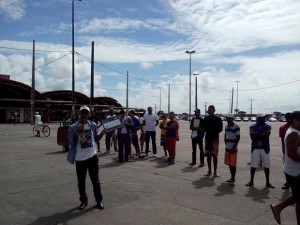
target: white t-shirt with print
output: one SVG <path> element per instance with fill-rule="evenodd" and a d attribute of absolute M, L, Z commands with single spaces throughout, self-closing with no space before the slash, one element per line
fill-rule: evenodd
<path fill-rule="evenodd" d="M 90 158 L 96 154 L 97 152 L 96 146 L 95 143 L 94 136 L 93 132 L 88 124 L 85 124 L 83 133 L 78 137 L 77 150 L 76 149 L 75 161 L 82 161 Z"/>

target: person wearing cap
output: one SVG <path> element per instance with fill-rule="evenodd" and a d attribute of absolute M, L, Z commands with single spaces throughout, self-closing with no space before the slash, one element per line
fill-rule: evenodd
<path fill-rule="evenodd" d="M 113 143 L 114 149 L 114 153 L 117 154 L 118 150 L 116 138 L 116 132 L 114 129 L 113 131 L 107 132 L 106 135 L 105 141 L 106 149 L 106 153 L 109 154 L 110 152 L 111 140 Z M 109 109 L 109 115 L 105 118 L 108 118 L 116 116 L 113 109 L 111 109 L 113 108 Z"/>
<path fill-rule="evenodd" d="M 68 150 L 67 160 L 71 163 L 76 165 L 76 172 L 77 176 L 79 193 L 81 202 L 77 210 L 82 210 L 86 208 L 88 204 L 88 196 L 87 198 L 85 183 L 87 171 L 88 171 L 93 187 L 94 196 L 96 201 L 96 207 L 101 210 L 104 209 L 103 200 L 103 196 L 101 190 L 99 174 L 99 168 L 97 152 L 96 142 L 100 140 L 104 134 L 105 130 L 103 130 L 98 136 L 97 131 L 97 126 L 93 121 L 88 120 L 90 113 L 90 109 L 86 106 L 81 106 L 79 113 L 79 120 L 71 125 L 68 131 L 68 140 L 70 147 L 69 152 Z"/>
<path fill-rule="evenodd" d="M 234 122 L 234 117 L 231 113 L 226 116 L 227 125 L 225 127 L 224 141 L 225 143 L 225 149 L 224 164 L 229 166 L 230 171 L 231 175 L 231 178 L 225 181 L 228 183 L 234 184 L 235 183 L 235 179 L 237 160 L 237 154 L 238 148 L 237 148 L 240 138 L 240 127 L 236 124 Z"/>
<path fill-rule="evenodd" d="M 283 161 L 284 164 L 285 152 L 284 139 L 286 131 L 287 131 L 291 124 L 290 117 L 291 119 L 291 113 L 286 113 L 285 115 L 286 123 L 287 124 L 285 124 L 281 126 L 280 125 L 279 132 L 279 136 L 281 140 L 282 145 Z M 291 188 L 290 187 L 288 183 L 287 178 L 286 176 L 286 181 L 284 185 L 282 187 L 283 190 Z"/>
<path fill-rule="evenodd" d="M 200 162 L 199 167 L 203 167 L 204 165 L 204 158 L 203 143 L 203 139 L 205 135 L 204 123 L 204 119 L 200 117 L 200 113 L 201 113 L 200 109 L 196 109 L 194 112 L 195 112 L 195 116 L 191 121 L 190 125 L 190 129 L 192 132 L 191 136 L 192 142 L 192 161 L 189 165 L 194 166 L 192 165 L 196 165 L 197 145 L 199 146 L 200 154 Z"/>
<path fill-rule="evenodd" d="M 209 171 L 204 174 L 204 176 L 209 176 L 212 174 L 211 165 L 212 158 L 213 158 L 214 170 L 213 176 L 216 177 L 220 177 L 217 173 L 218 158 L 219 144 L 219 133 L 221 133 L 223 129 L 223 123 L 221 118 L 215 115 L 215 107 L 212 105 L 210 105 L 207 110 L 208 114 L 209 115 L 204 118 L 204 127 L 206 132 L 205 139 L 205 151 L 204 156 L 208 157 L 207 158 L 208 170 Z"/>
<path fill-rule="evenodd" d="M 287 198 L 280 203 L 276 205 L 270 205 L 271 209 L 273 213 L 274 217 L 278 224 L 281 224 L 281 220 L 280 215 L 282 210 L 291 205 L 296 204 L 296 210 L 297 224 L 300 225 L 300 111 L 294 111 L 292 114 L 290 119 L 291 125 L 286 132 L 284 140 L 285 149 L 284 172 L 286 174 L 288 182 L 292 190 L 292 194 Z"/>
<path fill-rule="evenodd" d="M 254 184 L 254 177 L 256 170 L 259 166 L 260 161 L 261 159 L 263 164 L 266 180 L 266 187 L 270 188 L 274 188 L 274 186 L 270 183 L 269 179 L 270 169 L 270 158 L 269 154 L 270 152 L 270 148 L 269 137 L 271 133 L 271 126 L 265 123 L 265 115 L 263 114 L 257 114 L 257 116 L 256 123 L 251 126 L 250 127 L 250 136 L 252 141 L 251 146 L 251 162 L 250 177 L 250 181 L 245 185 L 248 186 L 253 186 Z"/>
<path fill-rule="evenodd" d="M 132 136 L 131 137 L 131 142 L 134 147 L 135 147 L 136 155 L 138 158 L 142 158 L 142 156 L 140 154 L 140 148 L 139 143 L 138 134 L 137 132 L 141 129 L 141 125 L 139 120 L 137 116 L 135 114 L 135 110 L 130 110 L 129 113 L 129 117 L 131 118 L 133 127 L 132 126 L 131 132 Z M 134 158 L 135 157 L 131 156 L 131 147 L 130 145 L 129 153 L 130 157 Z"/>
<path fill-rule="evenodd" d="M 35 121 L 36 129 L 37 133 L 37 137 L 40 137 L 40 131 L 39 126 L 43 125 L 41 118 L 41 114 L 40 116 L 39 112 L 36 112 L 34 117 Z"/>

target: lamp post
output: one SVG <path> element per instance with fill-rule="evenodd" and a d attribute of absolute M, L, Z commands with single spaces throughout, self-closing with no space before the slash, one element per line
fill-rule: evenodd
<path fill-rule="evenodd" d="M 74 49 L 74 0 L 72 0 L 72 117 L 75 118 L 75 110 L 74 99 L 75 83 L 75 67 L 74 63 L 75 65 L 74 52 L 75 52 Z M 82 0 L 77 0 L 80 1 Z"/>
<path fill-rule="evenodd" d="M 199 75 L 199 73 L 193 73 L 193 74 L 195 77 L 195 109 L 199 108 L 197 106 L 197 75 Z"/>
<path fill-rule="evenodd" d="M 192 50 L 194 51 L 186 51 L 185 53 L 189 54 L 190 58 L 189 56 L 189 76 L 190 74 L 189 79 L 189 114 L 188 121 L 192 120 L 191 119 L 191 74 L 192 76 L 191 69 L 191 55 L 195 53 L 197 51 Z"/>
<path fill-rule="evenodd" d="M 161 87 L 159 87 L 160 91 L 160 100 L 159 109 L 161 112 Z"/>
<path fill-rule="evenodd" d="M 238 106 L 238 83 L 241 81 L 235 81 L 237 84 L 237 90 L 236 103 L 236 111 L 235 109 L 237 115 L 239 111 Z"/>

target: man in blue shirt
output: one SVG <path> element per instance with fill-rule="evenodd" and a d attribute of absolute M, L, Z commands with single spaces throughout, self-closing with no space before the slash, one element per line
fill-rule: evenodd
<path fill-rule="evenodd" d="M 260 161 L 261 159 L 263 163 L 266 180 L 266 187 L 270 188 L 274 188 L 274 186 L 269 182 L 270 164 L 270 155 L 269 157 L 270 148 L 269 137 L 271 133 L 271 126 L 265 123 L 265 115 L 263 114 L 257 114 L 257 119 L 256 124 L 250 126 L 250 136 L 252 141 L 251 148 L 251 177 L 250 182 L 247 183 L 246 186 L 253 186 L 254 184 L 254 177 L 256 170 L 259 166 Z"/>

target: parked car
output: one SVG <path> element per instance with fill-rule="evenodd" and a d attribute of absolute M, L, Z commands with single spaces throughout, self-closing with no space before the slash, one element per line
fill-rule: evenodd
<path fill-rule="evenodd" d="M 241 118 L 239 117 L 235 117 L 235 119 L 234 120 L 238 122 L 242 121 L 241 120 Z"/>
<path fill-rule="evenodd" d="M 284 116 L 283 116 L 281 117 L 280 117 L 278 121 L 281 122 L 286 122 L 286 120 Z"/>
<path fill-rule="evenodd" d="M 251 122 L 256 122 L 256 117 L 252 117 L 250 118 Z"/>
<path fill-rule="evenodd" d="M 270 122 L 277 122 L 278 121 L 277 118 L 273 117 L 271 117 L 267 120 Z"/>
<path fill-rule="evenodd" d="M 242 118 L 242 121 L 247 122 L 249 121 L 249 117 L 246 116 Z"/>

